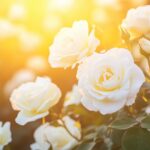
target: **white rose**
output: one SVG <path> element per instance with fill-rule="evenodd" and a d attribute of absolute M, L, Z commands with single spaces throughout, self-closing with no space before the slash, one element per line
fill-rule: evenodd
<path fill-rule="evenodd" d="M 131 39 L 133 39 L 141 36 L 146 34 L 150 32 L 150 5 L 146 5 L 148 6 L 137 7 L 139 8 L 129 10 L 125 19 L 123 20 L 122 27 L 124 29 L 129 33 Z"/>
<path fill-rule="evenodd" d="M 146 75 L 150 77 L 150 64 L 149 66 L 150 56 L 150 5 L 145 6 L 139 7 L 135 9 L 131 9 L 128 13 L 122 24 L 122 28 L 124 32 L 125 30 L 124 34 L 129 34 L 129 42 L 126 44 L 129 44 L 134 58 L 137 64 L 142 68 Z"/>
<path fill-rule="evenodd" d="M 77 85 L 74 85 L 72 91 L 68 92 L 65 97 L 65 99 L 64 106 L 67 107 L 67 106 L 75 104 L 76 105 L 80 104 L 81 96 L 81 94 L 80 93 Z"/>
<path fill-rule="evenodd" d="M 43 125 L 37 129 L 34 135 L 35 141 L 35 143 L 31 145 L 31 149 L 34 150 L 48 150 L 51 146 L 53 149 L 54 150 L 69 150 L 71 149 L 78 144 L 78 139 L 82 138 L 81 137 L 81 129 L 78 122 L 77 122 L 66 116 L 63 119 L 65 126 L 60 126 L 56 127 L 48 124 Z"/>
<path fill-rule="evenodd" d="M 0 150 L 3 150 L 4 146 L 5 146 L 11 142 L 12 140 L 10 126 L 10 122 L 6 122 L 2 127 L 2 122 L 0 122 Z"/>
<path fill-rule="evenodd" d="M 94 32 L 94 28 L 90 34 L 89 35 L 88 23 L 85 21 L 79 21 L 74 23 L 72 27 L 73 28 L 64 28 L 60 30 L 60 31 L 55 38 L 53 43 L 50 47 L 50 54 L 49 61 L 52 67 L 62 67 L 66 68 L 71 66 L 73 67 L 78 63 L 86 56 L 88 56 L 92 54 L 96 49 L 99 44 L 99 40 L 95 37 Z"/>
<path fill-rule="evenodd" d="M 46 130 L 49 125 L 48 123 L 47 123 L 43 125 L 38 128 L 37 129 L 34 134 L 35 143 L 31 144 L 31 146 L 30 146 L 32 150 L 49 150 L 49 149 L 51 145 L 47 140 L 46 138 L 46 134 L 47 132 L 46 131 L 48 130 Z"/>
<path fill-rule="evenodd" d="M 78 81 L 78 85 L 82 94 L 82 96 L 81 103 L 88 109 L 92 111 L 98 111 L 102 113 L 103 114 L 110 114 L 115 112 L 127 105 L 127 106 L 133 104 L 135 101 L 136 96 L 141 86 L 145 80 L 144 74 L 143 73 L 134 62 L 134 61 L 130 53 L 127 49 L 119 48 L 114 48 L 103 54 L 100 54 L 96 53 L 84 60 L 83 64 L 80 65 L 78 71 L 77 75 Z"/>
<path fill-rule="evenodd" d="M 16 122 L 21 125 L 24 125 L 29 122 L 34 121 L 43 117 L 47 116 L 49 113 L 49 108 L 55 105 L 59 100 L 61 96 L 61 92 L 59 88 L 47 78 L 38 77 L 35 82 L 29 82 L 22 85 L 18 88 L 14 90 L 11 96 L 10 100 L 12 104 L 13 109 L 19 111 L 18 115 L 16 119 Z"/>

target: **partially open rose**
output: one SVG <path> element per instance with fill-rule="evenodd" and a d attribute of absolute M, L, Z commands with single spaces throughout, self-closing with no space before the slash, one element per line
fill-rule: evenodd
<path fill-rule="evenodd" d="M 65 28 L 61 29 L 59 33 L 56 36 L 53 43 L 50 47 L 50 52 L 49 61 L 52 67 L 61 67 L 65 68 L 73 66 L 71 67 L 73 67 L 78 63 L 82 60 L 81 59 L 92 54 L 96 49 L 99 44 L 99 40 L 95 37 L 94 32 L 94 28 L 89 34 L 88 23 L 85 21 L 74 22 L 72 28 Z"/>
<path fill-rule="evenodd" d="M 148 75 L 150 78 L 150 6 L 148 5 L 149 6 L 137 7 L 139 8 L 129 10 L 126 17 L 123 21 L 121 27 L 122 27 L 123 35 L 125 34 L 127 38 L 127 44 L 130 45 L 130 48 L 132 52 L 134 58 L 137 64 L 143 69 L 147 76 Z"/>
<path fill-rule="evenodd" d="M 140 7 L 137 7 L 139 8 L 129 10 L 126 17 L 123 21 L 121 27 L 127 31 L 130 36 L 130 39 L 134 39 L 140 37 L 149 33 L 150 33 L 150 6 L 148 5 Z"/>

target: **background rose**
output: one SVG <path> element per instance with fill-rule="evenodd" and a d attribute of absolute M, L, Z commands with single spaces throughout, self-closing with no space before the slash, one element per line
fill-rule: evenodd
<path fill-rule="evenodd" d="M 30 82 L 23 84 L 18 88 L 14 90 L 12 94 L 10 99 L 12 106 L 14 110 L 20 111 L 17 116 L 16 121 L 18 124 L 23 125 L 31 121 L 34 121 L 38 119 L 46 116 L 49 112 L 48 113 L 49 108 L 55 105 L 59 100 L 61 96 L 61 92 L 59 88 L 47 78 L 38 77 L 35 82 Z"/>
<path fill-rule="evenodd" d="M 62 67 L 66 68 L 72 66 L 72 67 L 77 63 L 84 57 L 92 54 L 96 49 L 99 44 L 99 40 L 97 39 L 96 38 L 94 34 L 94 29 L 92 30 L 90 34 L 89 35 L 88 23 L 85 21 L 79 21 L 74 23 L 72 27 L 73 28 L 65 28 L 61 29 L 59 33 L 56 36 L 53 43 L 50 47 L 50 52 L 49 61 L 52 67 Z"/>
<path fill-rule="evenodd" d="M 148 5 L 140 7 L 139 7 L 135 9 L 130 9 L 128 12 L 126 17 L 123 21 L 121 26 L 127 31 L 130 36 L 130 39 L 134 39 L 147 34 L 150 32 L 150 6 Z"/>
<path fill-rule="evenodd" d="M 81 101 L 84 106 L 88 109 L 92 111 L 98 111 L 102 113 L 103 114 L 109 114 L 117 111 L 126 105 L 130 105 L 134 103 L 137 94 L 139 90 L 145 79 L 145 78 L 141 70 L 134 63 L 134 61 L 130 53 L 127 49 L 120 48 L 114 48 L 103 54 L 100 54 L 96 53 L 91 56 L 84 61 L 79 67 L 77 75 L 78 81 L 78 85 L 82 94 L 82 98 Z"/>
<path fill-rule="evenodd" d="M 0 123 L 0 150 L 3 150 L 3 147 L 10 143 L 12 140 L 10 126 L 10 122 L 6 122 L 3 126 L 1 121 Z"/>
<path fill-rule="evenodd" d="M 121 26 L 124 32 L 123 34 L 127 34 L 128 36 L 128 46 L 129 44 L 131 49 L 135 60 L 148 76 L 150 76 L 150 6 L 148 5 L 149 6 L 137 7 L 139 8 L 129 10 L 126 17 L 123 22 Z"/>

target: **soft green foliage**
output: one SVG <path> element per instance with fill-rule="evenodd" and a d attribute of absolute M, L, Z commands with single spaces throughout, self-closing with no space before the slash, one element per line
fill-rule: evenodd
<path fill-rule="evenodd" d="M 121 146 L 123 150 L 149 150 L 150 148 L 150 141 L 149 143 L 150 136 L 150 132 L 144 129 L 138 128 L 140 127 L 134 127 L 136 128 L 132 128 L 126 131 L 123 136 L 122 139 L 122 146 Z"/>
<path fill-rule="evenodd" d="M 150 129 L 150 116 L 148 116 L 144 118 L 141 123 L 141 127 L 143 128 Z"/>
<path fill-rule="evenodd" d="M 94 142 L 86 142 L 81 144 L 74 150 L 92 150 L 96 143 Z"/>
<path fill-rule="evenodd" d="M 126 117 L 126 118 L 117 119 L 112 122 L 110 126 L 111 128 L 115 129 L 124 130 L 132 127 L 136 125 L 138 122 L 134 119 L 130 117 Z"/>

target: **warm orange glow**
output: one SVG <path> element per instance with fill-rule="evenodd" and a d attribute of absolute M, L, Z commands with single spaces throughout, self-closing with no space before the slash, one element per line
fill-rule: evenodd
<path fill-rule="evenodd" d="M 59 31 L 62 27 L 66 27 L 71 26 L 74 21 L 83 20 L 87 20 L 91 29 L 94 25 L 96 32 L 96 37 L 102 42 L 96 51 L 101 51 L 106 50 L 113 47 L 121 47 L 122 45 L 121 36 L 119 31 L 119 27 L 128 10 L 131 8 L 150 3 L 148 0 L 19 0 L 0 0 L 0 111 L 3 106 L 7 108 L 9 104 L 8 97 L 5 90 L 9 82 L 13 77 L 15 73 L 21 70 L 29 70 L 29 72 L 33 72 L 33 77 L 31 73 L 32 80 L 34 77 L 34 75 L 47 76 L 51 77 L 52 79 L 61 89 L 64 97 L 66 91 L 70 90 L 74 83 L 76 83 L 76 69 L 72 70 L 73 69 L 52 69 L 48 63 L 49 47 L 53 41 L 55 36 Z M 100 77 L 100 83 L 104 80 L 109 80 L 113 73 L 110 69 L 107 73 Z M 14 119 L 9 117 L 12 110 L 7 109 L 5 117 L 1 116 L 1 110 L 0 113 L 0 119 L 8 120 L 12 120 Z M 76 122 L 76 126 L 80 127 L 80 123 Z M 143 97 L 144 101 L 148 102 L 147 99 Z M 10 94 L 11 89 L 8 88 Z M 22 80 L 25 82 L 26 78 Z M 43 124 L 45 121 L 43 118 Z M 19 83 L 21 81 L 16 81 Z M 14 86 L 18 86 L 17 84 Z"/>

